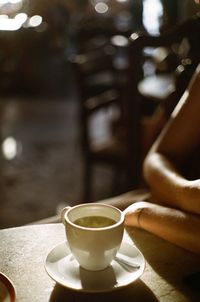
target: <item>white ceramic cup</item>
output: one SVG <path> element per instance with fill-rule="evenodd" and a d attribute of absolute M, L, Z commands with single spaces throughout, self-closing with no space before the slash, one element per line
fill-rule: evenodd
<path fill-rule="evenodd" d="M 120 247 L 122 241 L 124 229 L 124 213 L 115 207 L 108 205 L 100 203 L 86 203 L 71 207 L 67 207 L 62 210 L 61 215 L 62 221 L 65 226 L 67 240 L 72 253 L 82 268 L 93 271 L 102 270 L 109 266 L 111 262 L 114 258 L 117 252 Z M 77 219 L 88 216 L 101 216 L 110 218 L 115 221 L 113 225 L 98 228 L 81 226 L 74 223 Z"/>

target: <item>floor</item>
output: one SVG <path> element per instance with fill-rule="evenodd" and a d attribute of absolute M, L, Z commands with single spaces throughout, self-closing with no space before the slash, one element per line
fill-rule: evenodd
<path fill-rule="evenodd" d="M 0 126 L 1 132 L 0 169 L 0 228 L 4 228 L 22 225 L 56 214 L 58 209 L 67 203 L 71 205 L 82 202 L 81 196 L 82 192 L 82 160 L 79 145 L 79 133 L 77 115 L 77 103 L 76 99 L 52 99 L 10 98 L 0 100 L 0 106 L 1 122 Z M 94 200 L 108 197 L 110 193 L 109 185 L 111 173 L 106 167 L 98 167 L 95 186 Z"/>

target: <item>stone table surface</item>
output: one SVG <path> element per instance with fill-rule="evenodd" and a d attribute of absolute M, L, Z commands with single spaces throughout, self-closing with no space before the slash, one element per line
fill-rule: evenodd
<path fill-rule="evenodd" d="M 200 270 L 200 257 L 175 246 L 144 231 L 133 229 L 127 229 L 125 235 L 131 243 L 138 247 L 145 257 L 146 263 L 145 271 L 139 279 L 127 286 L 114 291 L 103 293 L 83 293 L 74 291 L 63 287 L 55 283 L 47 274 L 44 267 L 46 257 L 53 247 L 65 240 L 65 233 L 63 225 L 59 223 L 53 224 L 40 224 L 0 230 L 0 271 L 7 275 L 12 281 L 16 290 L 18 302 L 49 302 L 81 301 L 85 302 L 96 301 L 119 301 L 123 302 L 130 301 L 152 302 L 154 301 L 173 302 L 200 301 L 200 291 L 193 290 L 184 283 L 184 279 L 187 275 Z"/>

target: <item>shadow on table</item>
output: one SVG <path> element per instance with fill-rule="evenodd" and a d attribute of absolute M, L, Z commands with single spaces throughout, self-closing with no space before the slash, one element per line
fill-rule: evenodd
<path fill-rule="evenodd" d="M 87 302 L 103 302 L 101 301 L 108 302 L 112 301 L 119 302 L 126 302 L 130 301 L 130 298 L 133 298 L 135 302 L 156 302 L 158 301 L 154 294 L 140 279 L 130 285 L 117 290 L 101 293 L 86 293 L 75 291 L 68 289 L 56 284 L 54 288 L 49 301 L 52 302 L 64 301 L 65 298 L 66 301 Z"/>
<path fill-rule="evenodd" d="M 194 299 L 194 301 L 200 301 L 199 298 L 200 293 L 194 291 L 194 289 L 186 284 L 185 280 L 187 276 L 188 276 L 194 272 L 200 271 L 200 257 L 190 252 L 176 246 L 145 231 L 131 228 L 127 228 L 128 233 L 134 242 L 134 243 L 142 253 L 149 264 L 153 269 L 159 275 L 169 283 L 180 291 L 187 297 L 190 299 Z"/>

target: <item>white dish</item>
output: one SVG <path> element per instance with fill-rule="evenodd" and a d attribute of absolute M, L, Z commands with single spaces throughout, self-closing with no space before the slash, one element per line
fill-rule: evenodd
<path fill-rule="evenodd" d="M 139 264 L 139 267 L 131 270 L 128 269 L 114 260 L 108 268 L 104 270 L 95 272 L 86 270 L 80 267 L 78 263 L 74 258 L 71 253 L 67 242 L 61 243 L 51 250 L 46 259 L 45 268 L 50 277 L 55 281 L 61 285 L 71 289 L 79 291 L 92 292 L 101 292 L 114 290 L 120 288 L 129 284 L 133 282 L 141 276 L 144 270 L 145 266 L 145 260 L 141 252 L 135 247 L 131 244 L 125 241 L 123 241 L 119 251 L 122 254 L 130 258 L 135 263 Z"/>
<path fill-rule="evenodd" d="M 16 300 L 15 288 L 14 287 L 11 281 L 7 276 L 0 272 L 0 302 L 15 302 Z"/>

